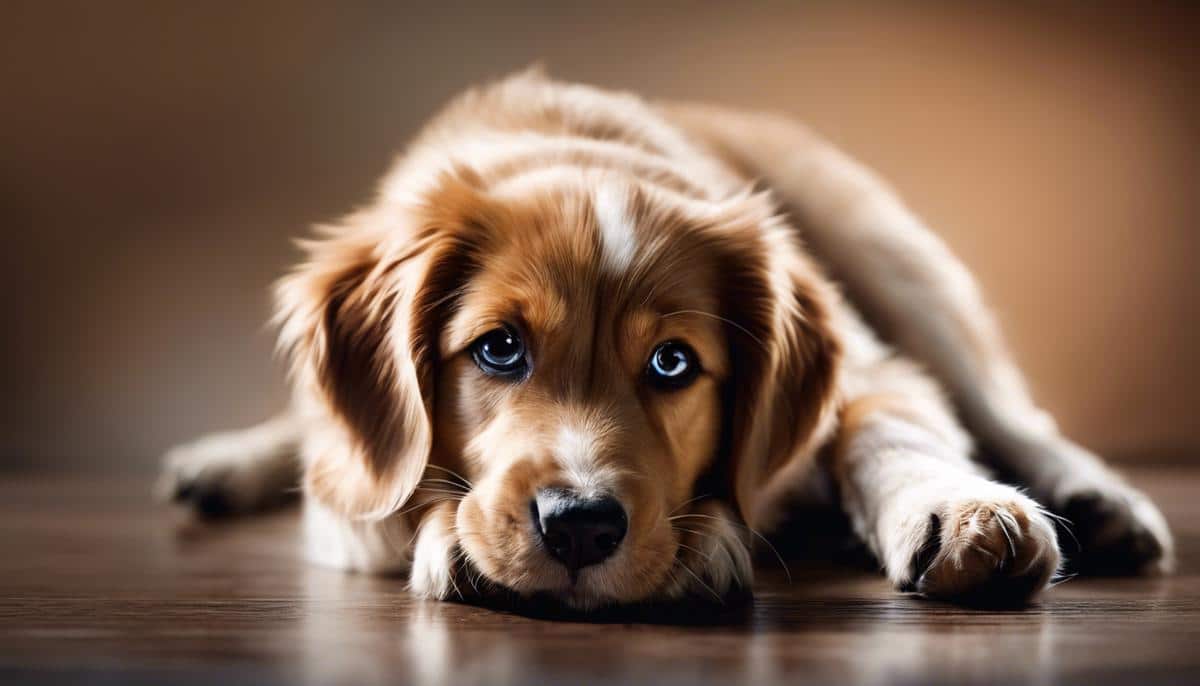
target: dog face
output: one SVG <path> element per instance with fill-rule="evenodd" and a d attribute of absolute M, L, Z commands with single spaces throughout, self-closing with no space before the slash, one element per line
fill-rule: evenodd
<path fill-rule="evenodd" d="M 523 595 L 547 594 L 580 609 L 697 592 L 721 594 L 750 579 L 746 520 L 756 491 L 814 432 L 833 383 L 837 345 L 829 333 L 821 300 L 829 297 L 764 196 L 747 194 L 719 202 L 701 201 L 606 175 L 547 176 L 487 186 L 468 171 L 445 175 L 415 203 L 377 207 L 309 246 L 312 258 L 279 286 L 284 343 L 292 348 L 300 383 L 311 389 L 339 437 L 310 459 L 305 485 L 312 496 L 350 517 L 418 516 L 428 507 L 453 508 L 445 545 L 456 547 L 463 565 L 487 581 Z"/>

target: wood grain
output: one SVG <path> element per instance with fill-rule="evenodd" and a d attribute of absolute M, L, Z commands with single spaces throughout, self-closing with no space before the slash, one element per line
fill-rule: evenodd
<path fill-rule="evenodd" d="M 635 684 L 816 683 L 842 682 L 915 684 L 981 682 L 1143 683 L 1200 682 L 1200 469 L 1175 467 L 1139 470 L 1132 476 L 1163 504 L 1180 544 L 1180 573 L 1162 579 L 1074 579 L 1052 590 L 1033 608 L 1003 612 L 960 609 L 894 593 L 880 576 L 858 566 L 808 560 L 791 562 L 792 582 L 766 565 L 752 602 L 712 609 L 690 608 L 606 616 L 599 622 L 570 621 L 451 603 L 419 603 L 405 595 L 403 580 L 351 576 L 307 566 L 298 559 L 295 511 L 222 525 L 198 525 L 150 502 L 148 481 L 135 478 L 5 476 L 0 481 L 0 682 L 127 683 Z"/>

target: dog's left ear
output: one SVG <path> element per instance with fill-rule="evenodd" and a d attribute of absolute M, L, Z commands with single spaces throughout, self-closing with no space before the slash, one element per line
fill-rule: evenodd
<path fill-rule="evenodd" d="M 722 314 L 731 324 L 726 331 L 730 345 L 731 374 L 725 393 L 723 453 L 730 458 L 731 495 L 745 522 L 754 527 L 756 497 L 775 474 L 808 442 L 814 439 L 832 410 L 841 346 L 831 326 L 827 306 L 836 293 L 802 251 L 793 229 L 776 216 L 766 196 L 753 196 L 743 201 L 749 205 L 722 230 L 724 253 L 721 266 L 723 274 Z"/>
<path fill-rule="evenodd" d="M 322 238 L 303 243 L 309 258 L 275 288 L 281 346 L 290 352 L 296 384 L 305 390 L 301 397 L 316 400 L 317 426 L 308 433 L 305 446 L 305 490 L 325 506 L 346 517 L 376 519 L 395 512 L 413 494 L 427 466 L 433 446 L 433 398 L 442 321 L 457 286 L 470 277 L 470 258 L 481 229 L 465 213 L 476 208 L 474 189 L 460 179 L 447 177 L 425 206 L 374 209 L 326 231 Z"/>

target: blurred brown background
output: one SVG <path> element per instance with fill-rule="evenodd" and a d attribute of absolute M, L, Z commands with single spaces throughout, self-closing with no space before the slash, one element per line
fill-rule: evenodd
<path fill-rule="evenodd" d="M 177 2 L 10 2 L 0 4 L 0 282 L 0 461 L 13 468 L 148 469 L 165 446 L 203 431 L 254 422 L 282 406 L 286 392 L 267 328 L 267 286 L 294 257 L 287 239 L 364 201 L 396 151 L 437 106 L 462 88 L 542 59 L 557 76 L 664 97 L 702 99 L 791 111 L 881 172 L 974 268 L 994 304 L 1040 398 L 1081 441 L 1119 458 L 1144 459 L 1200 455 L 1200 353 L 1195 260 L 1200 257 L 1200 61 L 1197 13 L 1186 6 L 1147 2 L 1123 6 L 1002 4 L 672 3 L 667 5 L 456 3 L 409 9 L 400 4 Z"/>

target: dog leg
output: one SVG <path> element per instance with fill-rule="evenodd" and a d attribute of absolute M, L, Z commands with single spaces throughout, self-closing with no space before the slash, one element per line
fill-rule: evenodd
<path fill-rule="evenodd" d="M 1046 587 L 1061 563 L 1054 525 L 1037 503 L 1013 487 L 988 480 L 970 460 L 970 442 L 936 395 L 936 388 L 905 363 L 892 360 L 876 371 L 888 383 L 846 404 L 839 440 L 831 456 L 831 471 L 852 525 L 881 563 L 889 579 L 900 589 L 915 591 L 927 597 L 978 603 L 1021 603 Z"/>
<path fill-rule="evenodd" d="M 453 596 L 464 597 L 463 590 L 456 580 L 458 573 L 457 567 L 462 555 L 456 534 L 455 515 L 457 503 L 438 503 L 422 516 L 412 553 L 413 559 L 409 582 L 409 589 L 419 597 L 443 600 Z"/>
<path fill-rule="evenodd" d="M 1034 497 L 1071 521 L 1080 549 L 1069 554 L 1071 567 L 1084 572 L 1166 571 L 1173 565 L 1173 543 L 1165 521 L 1155 505 L 1096 456 L 1061 435 L 1051 417 L 1034 403 L 972 276 L 950 250 L 870 174 L 829 147 L 814 148 L 805 195 L 796 194 L 813 247 L 834 269 L 835 275 L 845 283 L 855 301 L 902 352 L 923 364 L 950 393 L 969 429 L 981 440 L 982 453 L 1003 473 L 1028 486 Z M 823 189 L 848 203 L 838 209 L 815 197 L 823 183 L 839 187 Z"/>
<path fill-rule="evenodd" d="M 184 504 L 203 516 L 211 517 L 251 512 L 281 503 L 298 492 L 299 466 L 298 452 L 300 429 L 292 415 L 284 414 L 245 430 L 217 433 L 171 449 L 164 457 L 162 472 L 155 491 L 160 498 Z"/>
<path fill-rule="evenodd" d="M 376 575 L 397 575 L 412 569 L 413 535 L 409 517 L 391 516 L 379 520 L 351 519 L 337 513 L 310 497 L 305 499 L 303 506 L 304 553 L 310 563 L 343 571 Z M 431 562 L 425 562 L 424 567 L 432 567 Z"/>
<path fill-rule="evenodd" d="M 1027 485 L 1034 496 L 1071 521 L 1080 549 L 1070 562 L 1081 571 L 1116 572 L 1165 571 L 1173 567 L 1173 543 L 1167 524 L 1154 504 L 1095 455 L 1062 436 L 1051 417 L 1034 403 L 972 276 L 959 259 L 870 172 L 787 117 L 706 107 L 678 106 L 665 108 L 665 112 L 747 175 L 764 180 L 792 212 L 810 249 L 843 285 L 857 308 L 905 355 L 920 362 L 948 390 L 965 423 L 982 444 L 983 453 L 1002 472 Z"/>

